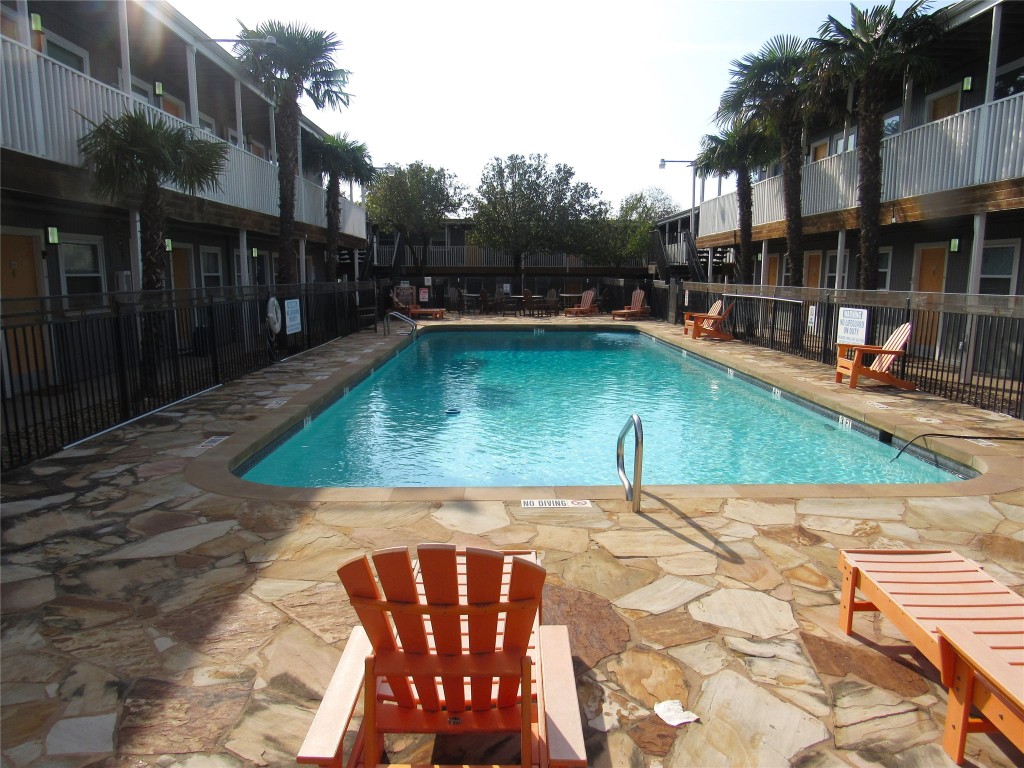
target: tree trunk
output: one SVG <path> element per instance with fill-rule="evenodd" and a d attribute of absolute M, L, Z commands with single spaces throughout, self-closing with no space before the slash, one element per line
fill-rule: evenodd
<path fill-rule="evenodd" d="M 752 272 L 753 254 L 752 231 L 752 188 L 750 172 L 748 168 L 737 169 L 737 187 L 738 219 L 740 234 L 739 265 L 739 282 L 746 284 L 753 283 Z"/>
<path fill-rule="evenodd" d="M 870 73 L 859 82 L 858 113 L 858 165 L 859 179 L 858 192 L 860 233 L 859 244 L 860 266 L 858 287 L 863 290 L 877 289 L 881 199 L 882 187 L 881 146 L 883 127 L 881 78 Z"/>
<path fill-rule="evenodd" d="M 340 180 L 338 174 L 330 174 L 328 179 L 326 199 L 326 222 L 327 226 L 325 259 L 326 267 L 326 281 L 333 283 L 337 281 L 338 261 L 338 252 L 340 225 Z"/>
<path fill-rule="evenodd" d="M 790 284 L 794 286 L 803 286 L 802 210 L 801 197 L 801 169 L 803 158 L 801 139 L 802 126 L 798 111 L 793 109 L 790 116 L 780 130 L 782 159 L 783 192 L 786 220 L 787 244 L 787 259 L 790 269 Z"/>
<path fill-rule="evenodd" d="M 275 121 L 279 167 L 279 218 L 278 251 L 279 261 L 277 279 L 278 284 L 287 284 L 293 282 L 293 267 L 296 257 L 294 242 L 294 228 L 296 181 L 298 169 L 298 153 L 297 146 L 300 112 L 297 99 L 285 97 L 277 106 Z"/>
<path fill-rule="evenodd" d="M 146 292 L 163 290 L 165 284 L 164 263 L 167 257 L 164 241 L 164 212 L 160 187 L 155 181 L 144 189 L 140 210 L 140 233 L 143 269 L 143 305 L 141 321 L 141 337 L 139 383 L 139 395 L 144 398 L 154 395 L 158 390 L 159 360 L 163 346 L 162 322 L 164 310 L 159 307 L 160 297 Z"/>

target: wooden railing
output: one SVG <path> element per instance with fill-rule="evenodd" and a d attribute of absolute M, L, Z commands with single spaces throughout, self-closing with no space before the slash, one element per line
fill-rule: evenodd
<path fill-rule="evenodd" d="M 1010 179 L 1024 176 L 1024 99 L 1022 93 L 938 120 L 887 138 L 882 144 L 883 202 Z M 856 208 L 858 175 L 855 148 L 802 167 L 802 212 L 804 216 Z M 733 192 L 704 202 L 700 205 L 700 235 L 709 235 L 738 229 L 737 193 Z M 753 221 L 755 225 L 785 220 L 781 176 L 776 176 L 753 185 Z"/>
<path fill-rule="evenodd" d="M 0 143 L 4 148 L 67 165 L 80 166 L 83 158 L 78 148 L 78 140 L 108 116 L 118 117 L 130 110 L 143 110 L 151 120 L 162 119 L 168 124 L 195 127 L 132 96 L 63 65 L 13 40 L 2 38 L 2 79 L 0 83 Z M 271 216 L 278 215 L 278 166 L 226 142 L 227 151 L 226 169 L 220 180 L 220 188 L 201 193 L 199 197 Z M 327 192 L 319 185 L 299 178 L 296 206 L 296 220 L 317 226 L 326 226 L 325 201 Z M 365 239 L 365 215 L 363 209 L 346 199 L 342 199 L 342 232 Z M 199 132 L 204 138 L 221 140 L 205 132 Z"/>

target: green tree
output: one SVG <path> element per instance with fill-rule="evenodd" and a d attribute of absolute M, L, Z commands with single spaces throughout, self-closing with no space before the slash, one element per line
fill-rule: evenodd
<path fill-rule="evenodd" d="M 737 181 L 738 220 L 740 233 L 740 245 L 738 261 L 740 283 L 753 283 L 752 198 L 752 171 L 772 161 L 778 145 L 776 140 L 768 135 L 755 121 L 733 121 L 716 135 L 705 135 L 701 141 L 701 149 L 696 158 L 696 170 L 705 176 L 735 174 Z"/>
<path fill-rule="evenodd" d="M 367 192 L 366 201 L 367 214 L 373 222 L 384 229 L 399 234 L 399 246 L 422 245 L 425 256 L 433 232 L 443 229 L 445 218 L 459 212 L 465 200 L 465 191 L 454 175 L 442 168 L 438 169 L 417 161 L 404 168 L 395 168 L 392 173 L 376 175 Z M 417 269 L 422 275 L 423 259 L 415 258 Z"/>
<path fill-rule="evenodd" d="M 651 231 L 656 227 L 657 221 L 673 213 L 678 207 L 668 194 L 659 188 L 653 187 L 626 195 L 613 215 L 602 216 L 596 220 L 599 225 L 595 229 L 595 247 L 586 254 L 593 263 L 621 266 L 634 259 L 646 259 L 649 255 Z"/>
<path fill-rule="evenodd" d="M 243 67 L 275 106 L 275 128 L 279 170 L 279 283 L 290 283 L 296 255 L 294 240 L 294 217 L 301 111 L 298 99 L 305 94 L 316 108 L 348 106 L 349 96 L 344 89 L 348 81 L 349 71 L 335 67 L 334 56 L 341 44 L 332 33 L 312 29 L 302 24 L 267 21 L 250 30 L 242 23 L 241 42 L 236 43 L 234 52 Z M 265 42 L 273 37 L 274 43 Z"/>
<path fill-rule="evenodd" d="M 144 111 L 124 113 L 118 118 L 108 117 L 79 140 L 79 147 L 84 157 L 84 167 L 90 174 L 96 190 L 109 199 L 139 206 L 143 290 L 160 290 L 165 286 L 164 263 L 166 259 L 164 186 L 175 186 L 190 195 L 219 186 L 219 177 L 225 168 L 226 144 L 199 139 L 191 128 L 171 126 L 160 118 L 150 121 Z"/>
<path fill-rule="evenodd" d="M 574 181 L 575 171 L 569 166 L 560 163 L 549 169 L 546 155 L 534 154 L 527 157 L 515 153 L 504 159 L 494 157 L 484 169 L 479 187 L 470 204 L 473 210 L 474 227 L 471 234 L 474 242 L 506 251 L 512 255 L 516 272 L 521 276 L 525 260 L 531 253 L 562 252 L 586 255 L 595 249 L 595 232 L 598 221 L 607 216 L 607 207 L 593 187 L 587 183 Z"/>
<path fill-rule="evenodd" d="M 855 87 L 856 99 L 859 223 L 860 228 L 859 247 L 860 259 L 859 288 L 870 290 L 877 287 L 882 181 L 881 147 L 884 136 L 885 93 L 887 85 L 895 78 L 908 77 L 916 79 L 927 78 L 935 72 L 936 62 L 924 54 L 924 48 L 943 32 L 943 27 L 933 14 L 928 14 L 926 0 L 916 0 L 900 15 L 894 11 L 894 2 L 864 10 L 851 5 L 851 23 L 848 28 L 831 15 L 819 28 L 819 37 L 810 40 L 817 57 L 823 83 Z"/>
<path fill-rule="evenodd" d="M 731 83 L 723 94 L 717 116 L 719 123 L 752 120 L 769 127 L 778 138 L 782 165 L 783 186 L 787 239 L 787 255 L 792 285 L 803 285 L 803 262 L 801 188 L 801 168 L 803 161 L 802 131 L 813 102 L 809 83 L 813 80 L 810 45 L 794 36 L 779 35 L 770 39 L 758 52 L 733 61 L 731 65 Z"/>
<path fill-rule="evenodd" d="M 310 142 L 304 154 L 304 162 L 316 168 L 326 182 L 326 254 L 327 282 L 335 282 L 337 278 L 337 259 L 341 225 L 340 218 L 341 180 L 349 181 L 350 198 L 352 193 L 352 183 L 357 182 L 364 187 L 374 180 L 375 170 L 366 143 L 351 140 L 347 133 L 326 136 Z"/>

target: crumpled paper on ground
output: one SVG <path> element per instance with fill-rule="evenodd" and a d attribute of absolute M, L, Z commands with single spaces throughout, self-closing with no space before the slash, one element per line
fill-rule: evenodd
<path fill-rule="evenodd" d="M 676 726 L 696 721 L 700 718 L 693 712 L 683 709 L 680 700 L 668 700 L 656 703 L 654 709 L 655 713 L 661 717 L 669 725 Z"/>

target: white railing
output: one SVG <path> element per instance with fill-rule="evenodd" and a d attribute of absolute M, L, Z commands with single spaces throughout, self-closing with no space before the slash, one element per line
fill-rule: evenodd
<path fill-rule="evenodd" d="M 0 91 L 0 142 L 4 148 L 68 165 L 80 166 L 83 159 L 78 147 L 79 140 L 108 116 L 118 117 L 130 110 L 143 110 L 151 120 L 161 119 L 172 125 L 193 126 L 113 87 L 86 76 L 10 39 L 2 38 L 2 77 Z M 226 142 L 227 151 L 225 169 L 218 188 L 201 193 L 199 197 L 275 217 L 279 211 L 278 166 Z M 296 219 L 321 228 L 326 225 L 325 203 L 326 191 L 318 185 L 299 178 L 297 186 Z M 347 200 L 342 200 L 342 232 L 365 239 L 365 215 L 362 208 Z M 218 138 L 202 131 L 203 138 Z"/>
<path fill-rule="evenodd" d="M 886 138 L 882 145 L 883 202 L 1010 179 L 1024 176 L 1024 94 L 1017 94 Z M 855 149 L 802 167 L 802 211 L 805 216 L 857 207 L 858 176 Z M 734 192 L 702 203 L 700 211 L 700 235 L 708 235 L 738 229 L 737 200 Z M 781 175 L 753 185 L 753 221 L 755 225 L 785 220 Z"/>
<path fill-rule="evenodd" d="M 667 263 L 671 265 L 682 265 L 686 263 L 686 250 L 685 243 L 681 242 L 670 244 L 664 246 Z"/>

